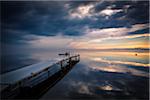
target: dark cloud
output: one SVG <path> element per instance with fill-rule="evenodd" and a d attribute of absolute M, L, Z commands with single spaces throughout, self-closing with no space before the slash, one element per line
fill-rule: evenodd
<path fill-rule="evenodd" d="M 107 28 L 128 27 L 130 28 L 133 24 L 142 23 L 148 23 L 149 8 L 148 10 L 149 5 L 148 1 L 116 1 L 102 1 L 98 2 L 94 1 L 90 2 L 91 1 L 77 1 L 79 2 L 71 1 L 58 1 L 6 1 L 2 1 L 0 2 L 1 6 L 1 43 L 5 44 L 14 44 L 18 45 L 21 44 L 25 45 L 25 41 L 29 41 L 32 40 L 31 35 L 32 35 L 55 36 L 61 33 L 62 35 L 73 36 L 77 36 L 84 35 L 84 31 L 83 33 L 85 27 L 102 29 Z M 91 17 L 86 17 L 80 20 L 72 19 L 71 20 L 67 18 L 68 14 L 69 11 L 78 7 L 81 6 L 89 5 L 90 4 L 95 6 L 91 9 L 94 11 L 92 14 L 97 14 L 103 10 L 108 9 L 108 8 L 114 10 L 119 10 L 121 9 L 122 11 L 110 16 L 106 20 L 106 16 L 94 15 Z M 68 4 L 68 8 L 66 8 L 67 3 Z M 136 31 L 134 34 L 138 34 Z M 96 18 L 96 20 L 92 19 Z M 27 37 L 29 38 L 24 38 Z"/>
<path fill-rule="evenodd" d="M 86 6 L 87 5 L 96 3 L 96 1 L 88 1 L 85 0 L 81 1 L 70 1 L 65 4 L 69 4 L 69 8 L 72 9 L 74 9 L 78 7 L 83 5 Z"/>
<path fill-rule="evenodd" d="M 57 35 L 57 33 L 61 32 L 65 34 L 66 35 L 76 35 L 72 31 L 77 31 L 72 29 L 72 27 L 75 27 L 80 26 L 81 28 L 88 25 L 93 27 L 95 26 L 99 26 L 99 28 L 112 27 L 117 27 L 114 23 L 118 23 L 117 25 L 117 26 L 121 26 L 123 25 L 118 25 L 124 23 L 124 25 L 128 24 L 128 23 L 132 24 L 139 23 L 148 23 L 148 11 L 149 3 L 145 1 L 146 2 L 141 1 L 137 2 L 123 1 L 109 2 L 111 1 L 99 2 L 87 2 L 83 1 L 79 2 L 56 2 L 52 1 L 48 2 L 48 1 L 43 2 L 39 1 L 14 1 L 16 2 L 8 1 L 1 1 L 1 16 L 2 30 L 4 29 L 8 29 L 26 31 L 31 34 L 44 35 Z M 111 7 L 111 9 L 123 9 L 127 5 L 131 6 L 125 10 L 127 10 L 126 14 L 125 12 L 120 12 L 114 15 L 108 20 L 107 21 L 104 17 L 98 16 L 95 17 L 99 20 L 95 21 L 91 21 L 90 19 L 85 19 L 77 21 L 69 21 L 63 17 L 66 17 L 68 13 L 68 9 L 65 9 L 65 4 L 69 4 L 69 9 L 74 9 L 82 5 L 95 4 L 97 5 L 94 8 L 95 13 L 103 10 L 109 7 Z M 121 17 L 125 15 L 124 21 L 119 20 L 119 21 L 116 19 Z M 63 32 L 63 30 L 72 30 L 69 34 L 69 32 Z M 128 20 L 130 22 L 125 22 Z M 104 24 L 104 23 L 108 23 L 109 24 Z"/>
<path fill-rule="evenodd" d="M 61 23 L 61 19 L 63 12 L 61 9 L 61 6 L 58 5 L 57 2 L 48 2 L 48 4 L 46 4 L 46 2 L 11 2 L 2 2 L 2 27 L 7 28 L 11 28 L 15 30 L 21 30 L 30 32 L 30 34 L 48 35 L 51 33 L 55 33 L 57 32 L 52 30 L 56 30 L 56 26 L 58 29 L 59 25 L 57 24 Z M 9 26 L 9 27 L 6 26 L 10 25 Z"/>
<path fill-rule="evenodd" d="M 129 33 L 130 34 L 140 34 L 149 33 L 149 28 L 147 28 L 133 32 Z"/>
<path fill-rule="evenodd" d="M 136 3 L 131 6 L 128 10 L 127 18 L 132 19 L 130 20 L 134 22 L 132 23 L 148 23 L 149 21 L 149 2 L 147 1 L 140 1 Z"/>
<path fill-rule="evenodd" d="M 30 2 L 32 1 L 26 2 L 19 1 L 13 2 L 9 1 L 11 2 L 2 1 L 1 4 L 1 29 L 2 27 L 1 34 L 1 42 L 4 43 L 13 44 L 24 43 L 19 41 L 23 40 L 27 40 L 29 39 L 23 37 L 26 36 L 30 36 L 30 34 L 41 35 L 46 35 L 51 36 L 58 35 L 56 34 L 60 26 L 60 29 L 63 25 L 62 20 L 61 22 L 61 17 L 63 13 L 63 12 L 60 5 L 56 2 L 47 2 L 49 3 L 43 2 Z M 58 25 L 61 24 L 62 22 L 62 25 Z"/>
<path fill-rule="evenodd" d="M 123 9 L 124 11 L 122 14 L 123 17 L 124 15 L 124 19 L 122 20 L 126 20 L 130 21 L 128 23 L 132 24 L 143 23 L 149 23 L 149 1 L 122 1 L 124 2 L 120 1 L 117 1 L 111 4 L 116 6 L 112 6 L 111 10 L 112 9 Z M 120 16 L 115 16 L 116 18 L 118 17 L 122 17 Z"/>
<path fill-rule="evenodd" d="M 108 1 L 105 1 L 95 6 L 94 10 L 96 11 L 94 12 L 98 12 L 105 9 L 112 4 L 112 3 Z"/>

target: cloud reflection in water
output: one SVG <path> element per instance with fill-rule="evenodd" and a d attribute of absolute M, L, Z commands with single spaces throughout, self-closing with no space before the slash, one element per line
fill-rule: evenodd
<path fill-rule="evenodd" d="M 79 53 L 81 56 L 81 60 L 64 78 L 57 84 L 44 95 L 41 99 L 46 99 L 51 98 L 55 99 L 60 98 L 90 98 L 94 99 L 94 98 L 98 99 L 105 98 L 139 98 L 148 98 L 148 87 L 149 77 L 148 79 L 149 72 L 147 71 L 149 68 L 148 62 L 144 60 L 148 60 L 148 53 L 140 52 L 142 53 L 132 52 L 117 52 L 87 51 L 80 51 Z M 35 61 L 41 61 L 49 59 L 55 58 L 60 51 L 53 51 L 52 53 L 48 52 L 35 52 L 27 55 L 30 55 L 28 56 L 22 56 L 26 59 L 27 58 L 32 58 L 34 62 Z M 26 60 L 23 60 L 19 63 L 23 63 L 27 61 Z M 136 53 L 139 55 L 135 56 L 135 54 Z M 129 62 L 131 63 L 126 63 Z"/>

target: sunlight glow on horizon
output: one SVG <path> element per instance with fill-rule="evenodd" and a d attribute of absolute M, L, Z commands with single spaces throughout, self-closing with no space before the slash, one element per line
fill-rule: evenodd
<path fill-rule="evenodd" d="M 77 41 L 70 43 L 70 46 L 74 47 L 72 48 L 81 49 L 127 49 L 142 48 L 149 48 L 150 44 L 149 46 L 148 40 L 149 42 L 149 37 L 150 37 L 149 33 L 144 33 L 146 34 L 129 35 L 117 37 L 112 37 L 96 39 L 86 40 L 86 39 L 83 41 Z"/>

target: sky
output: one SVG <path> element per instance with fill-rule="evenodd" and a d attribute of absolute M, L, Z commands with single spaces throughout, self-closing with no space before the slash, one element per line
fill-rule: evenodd
<path fill-rule="evenodd" d="M 149 40 L 149 1 L 138 1 L 134 0 L 128 1 L 114 1 L 116 0 L 109 1 L 105 1 L 101 0 L 99 1 L 1 1 L 1 44 L 3 53 L 15 53 L 12 51 L 18 52 L 22 51 L 43 50 L 80 49 L 120 49 L 141 48 L 149 48 L 148 40 Z"/>

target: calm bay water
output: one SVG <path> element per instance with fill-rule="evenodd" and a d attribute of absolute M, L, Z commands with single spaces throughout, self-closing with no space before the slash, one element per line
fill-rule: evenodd
<path fill-rule="evenodd" d="M 125 51 L 121 52 L 111 51 L 103 52 L 105 51 L 78 51 L 81 57 L 81 61 L 59 82 L 44 95 L 41 99 L 47 99 L 51 98 L 56 99 L 72 99 L 70 98 L 84 99 L 88 98 L 95 99 L 118 99 L 116 98 L 123 99 L 148 99 L 149 79 L 149 57 L 148 52 L 131 52 Z M 57 57 L 58 52 L 46 53 L 48 52 L 44 52 L 42 53 L 33 53 L 27 56 L 21 56 L 21 58 L 12 61 L 11 58 L 5 57 L 10 60 L 8 60 L 2 65 L 6 65 L 6 63 L 11 66 L 13 67 L 9 68 L 5 68 L 5 70 L 2 66 L 2 71 L 6 71 L 6 69 L 12 70 L 16 68 L 19 68 L 19 66 L 23 66 L 38 62 L 43 60 L 52 59 L 56 57 Z M 9 64 L 6 62 L 11 61 L 14 63 L 9 63 Z M 18 62 L 18 65 L 15 63 L 16 62 Z"/>

